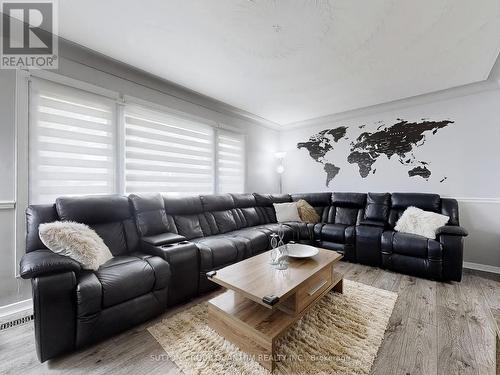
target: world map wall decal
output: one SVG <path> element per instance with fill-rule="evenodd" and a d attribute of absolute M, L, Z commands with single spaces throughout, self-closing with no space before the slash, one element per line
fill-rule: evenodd
<path fill-rule="evenodd" d="M 308 141 L 296 143 L 298 149 L 306 149 L 313 160 L 323 165 L 326 176 L 326 187 L 338 175 L 341 169 L 328 155 L 342 142 L 349 142 L 349 151 L 346 159 L 349 164 L 357 164 L 360 177 L 365 178 L 377 172 L 375 166 L 381 155 L 385 155 L 390 161 L 395 156 L 400 164 L 406 168 L 409 177 L 420 177 L 428 181 L 432 174 L 429 161 L 419 160 L 414 156 L 414 151 L 425 144 L 427 135 L 435 135 L 441 129 L 455 122 L 450 120 L 434 121 L 423 119 L 419 122 L 410 122 L 397 118 L 397 122 L 391 125 L 386 125 L 382 122 L 376 123 L 380 125 L 372 132 L 364 130 L 359 135 L 349 136 L 348 126 L 342 126 L 331 129 L 325 129 L 309 137 Z M 361 125 L 356 128 L 362 131 L 367 125 Z M 442 177 L 439 182 L 444 182 L 448 177 Z"/>

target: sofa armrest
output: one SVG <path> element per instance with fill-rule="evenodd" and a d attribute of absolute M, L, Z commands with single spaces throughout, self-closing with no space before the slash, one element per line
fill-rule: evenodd
<path fill-rule="evenodd" d="M 33 301 L 35 341 L 38 357 L 42 363 L 49 359 L 74 350 L 76 341 L 76 291 L 77 279 L 74 272 L 63 272 L 34 277 L 31 281 Z"/>
<path fill-rule="evenodd" d="M 183 241 L 176 243 L 166 244 L 159 246 L 154 246 L 144 241 L 142 243 L 142 252 L 148 254 L 160 257 L 168 262 L 170 266 L 171 276 L 168 291 L 168 305 L 171 306 L 186 301 L 195 296 L 198 290 L 199 268 L 199 262 L 198 247 L 194 243 L 187 241 Z"/>
<path fill-rule="evenodd" d="M 355 242 L 356 262 L 372 266 L 380 266 L 382 257 L 381 252 L 381 238 L 385 227 L 376 225 L 367 225 L 361 224 L 361 225 L 356 226 Z"/>
<path fill-rule="evenodd" d="M 196 245 L 188 241 L 182 241 L 177 243 L 169 243 L 162 245 L 156 246 L 146 242 L 142 243 L 142 249 L 141 251 L 147 254 L 160 257 L 170 263 L 175 263 L 176 260 L 183 260 L 186 258 L 186 254 L 190 252 L 188 249 L 192 249 L 196 251 L 191 251 L 192 255 L 196 260 L 197 258 L 197 249 Z"/>
<path fill-rule="evenodd" d="M 179 242 L 184 241 L 187 239 L 185 237 L 178 234 L 169 232 L 165 232 L 160 234 L 149 236 L 142 237 L 142 241 L 143 241 L 148 244 L 154 246 L 159 246 L 163 245 L 176 243 Z"/>
<path fill-rule="evenodd" d="M 446 234 L 442 233 L 437 237 L 442 247 L 443 255 L 442 253 L 443 263 L 443 279 L 446 280 L 461 281 L 462 276 L 463 258 L 463 250 L 464 236 L 460 235 Z"/>
<path fill-rule="evenodd" d="M 20 263 L 20 276 L 25 279 L 28 279 L 36 277 L 55 273 L 72 272 L 78 273 L 81 269 L 80 263 L 69 257 L 57 254 L 47 249 L 40 249 L 28 253 L 23 256 Z"/>
<path fill-rule="evenodd" d="M 437 229 L 436 236 L 442 247 L 443 255 L 443 280 L 461 281 L 462 276 L 463 258 L 463 250 L 464 238 L 469 234 L 463 227 L 452 225 L 446 225 Z"/>
<path fill-rule="evenodd" d="M 448 225 L 446 225 L 441 227 L 436 230 L 436 236 L 445 235 L 461 236 L 464 237 L 468 236 L 468 234 L 467 230 L 462 227 L 458 226 Z"/>

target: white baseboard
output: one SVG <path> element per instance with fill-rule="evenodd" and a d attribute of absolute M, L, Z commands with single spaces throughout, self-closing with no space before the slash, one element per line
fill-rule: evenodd
<path fill-rule="evenodd" d="M 3 306 L 0 306 L 0 318 L 3 317 L 14 314 L 23 312 L 24 311 L 32 309 L 32 301 L 33 300 L 29 299 Z"/>
<path fill-rule="evenodd" d="M 500 274 L 500 267 L 475 263 L 469 262 L 463 262 L 463 267 L 469 269 L 477 270 L 487 272 L 498 274 Z"/>

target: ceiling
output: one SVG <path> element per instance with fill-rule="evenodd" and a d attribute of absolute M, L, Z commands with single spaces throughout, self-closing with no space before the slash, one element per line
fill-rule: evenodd
<path fill-rule="evenodd" d="M 314 0 L 151 0 L 147 1 L 113 0 L 59 0 L 59 32 L 61 36 L 116 59 L 193 90 L 282 125 L 440 90 L 486 79 L 499 53 L 500 47 L 500 0 L 334 0 L 328 1 Z"/>

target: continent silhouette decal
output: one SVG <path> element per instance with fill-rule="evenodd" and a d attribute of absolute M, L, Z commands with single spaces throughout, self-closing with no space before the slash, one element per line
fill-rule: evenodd
<path fill-rule="evenodd" d="M 305 142 L 298 142 L 297 149 L 307 149 L 311 158 L 316 162 L 323 164 L 326 175 L 326 187 L 339 174 L 341 168 L 327 155 L 335 150 L 335 146 L 343 141 L 351 141 L 349 145 L 349 152 L 346 159 L 349 164 L 357 164 L 360 177 L 365 178 L 371 173 L 375 174 L 374 164 L 378 161 L 381 155 L 385 155 L 389 159 L 396 157 L 399 163 L 408 168 L 408 177 L 420 177 L 428 181 L 432 173 L 429 167 L 430 162 L 416 159 L 413 151 L 425 144 L 428 135 L 434 135 L 440 130 L 455 122 L 450 120 L 434 121 L 423 119 L 419 122 L 409 122 L 398 118 L 396 123 L 388 126 L 381 122 L 376 123 L 377 127 L 374 132 L 364 131 L 351 139 L 348 133 L 349 128 L 345 126 L 323 130 L 313 135 Z M 357 129 L 364 129 L 366 125 L 356 126 Z M 443 182 L 448 178 L 444 177 L 439 182 Z"/>

